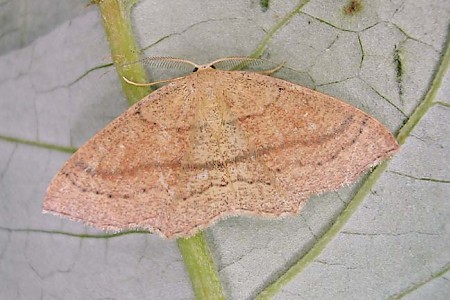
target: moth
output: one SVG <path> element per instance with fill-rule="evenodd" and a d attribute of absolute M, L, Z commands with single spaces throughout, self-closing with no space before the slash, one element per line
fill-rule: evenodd
<path fill-rule="evenodd" d="M 362 111 L 328 95 L 279 79 L 255 72 L 220 70 L 217 66 L 223 64 L 233 68 L 258 61 L 248 58 L 223 58 L 204 65 L 198 65 L 187 60 L 165 57 L 147 59 L 151 64 L 161 65 L 184 64 L 192 67 L 193 72 L 186 76 L 176 78 L 166 85 L 153 92 L 131 107 L 94 136 L 69 159 L 53 179 L 47 191 L 43 207 L 44 211 L 79 221 L 98 228 L 117 231 L 137 228 L 150 230 L 168 238 L 189 236 L 226 216 L 242 214 L 280 216 L 296 214 L 312 195 L 336 190 L 354 181 L 367 170 L 393 155 L 399 147 L 394 137 L 381 123 Z"/>

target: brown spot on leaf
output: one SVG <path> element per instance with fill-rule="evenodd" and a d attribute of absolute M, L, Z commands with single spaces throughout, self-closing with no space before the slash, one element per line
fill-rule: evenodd
<path fill-rule="evenodd" d="M 344 13 L 351 16 L 356 14 L 362 10 L 363 9 L 363 5 L 361 0 L 351 0 L 343 9 Z"/>

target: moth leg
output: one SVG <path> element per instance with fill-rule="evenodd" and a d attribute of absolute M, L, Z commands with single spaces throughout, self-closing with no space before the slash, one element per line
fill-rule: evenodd
<path fill-rule="evenodd" d="M 285 62 L 284 62 L 280 64 L 279 65 L 272 69 L 260 71 L 255 71 L 255 73 L 257 73 L 265 75 L 270 75 L 274 73 L 280 69 L 284 66 Z"/>

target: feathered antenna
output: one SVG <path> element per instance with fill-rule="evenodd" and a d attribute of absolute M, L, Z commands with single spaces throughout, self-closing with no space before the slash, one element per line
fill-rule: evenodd
<path fill-rule="evenodd" d="M 206 65 L 198 65 L 188 60 L 171 57 L 148 57 L 137 61 L 143 64 L 152 67 L 185 70 L 190 70 L 186 66 L 194 67 L 194 71 L 200 68 L 205 69 L 210 68 L 216 68 L 224 70 L 237 70 L 254 66 L 260 65 L 264 63 L 268 63 L 275 64 L 269 60 L 246 57 L 230 57 L 218 59 Z M 130 84 L 137 86 L 149 86 L 169 82 L 183 78 L 184 76 L 169 79 L 146 83 L 137 83 L 130 80 L 123 76 L 123 80 Z M 271 74 L 283 67 L 283 63 L 271 69 L 263 71 L 259 71 L 259 73 L 266 74 Z M 129 65 L 134 63 L 124 65 Z"/>
<path fill-rule="evenodd" d="M 198 65 L 188 60 L 178 58 L 170 57 L 146 57 L 146 58 L 130 63 L 123 65 L 125 66 L 137 63 L 141 63 L 147 66 L 157 68 L 171 69 L 175 69 L 183 71 L 190 71 L 194 68 L 198 68 Z"/>
<path fill-rule="evenodd" d="M 224 58 L 218 59 L 208 64 L 208 65 L 213 66 L 214 66 L 219 69 L 226 70 L 239 70 L 245 68 L 249 68 L 262 65 L 263 64 L 268 63 L 273 65 L 274 63 L 268 60 L 256 58 L 246 57 L 226 57 Z"/>

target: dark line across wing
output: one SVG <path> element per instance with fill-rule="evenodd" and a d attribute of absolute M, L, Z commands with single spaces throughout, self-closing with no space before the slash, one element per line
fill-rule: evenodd
<path fill-rule="evenodd" d="M 213 160 L 206 163 L 198 164 L 184 164 L 180 161 L 172 162 L 157 163 L 157 162 L 145 164 L 121 171 L 121 173 L 131 174 L 136 173 L 138 169 L 159 168 L 168 168 L 175 169 L 179 167 L 193 169 L 204 169 L 209 170 L 232 163 L 236 163 L 245 161 L 251 157 L 257 157 L 267 153 L 301 145 L 320 145 L 335 137 L 339 136 L 339 134 L 345 131 L 350 125 L 354 117 L 349 116 L 341 125 L 337 130 L 331 133 L 321 136 L 322 138 L 314 141 L 312 140 L 307 141 L 301 140 L 291 141 L 282 145 L 271 147 L 266 147 L 258 149 L 252 152 L 248 152 L 224 161 Z M 366 122 L 367 121 L 363 119 L 359 132 L 349 144 L 353 144 L 359 137 Z M 111 173 L 109 172 L 99 172 L 96 169 L 95 174 L 98 176 L 104 176 L 117 175 L 118 172 Z M 337 151 L 335 156 L 346 148 L 342 146 Z M 330 160 L 332 160 L 336 157 L 331 157 Z M 326 161 L 321 162 L 325 163 Z"/>

